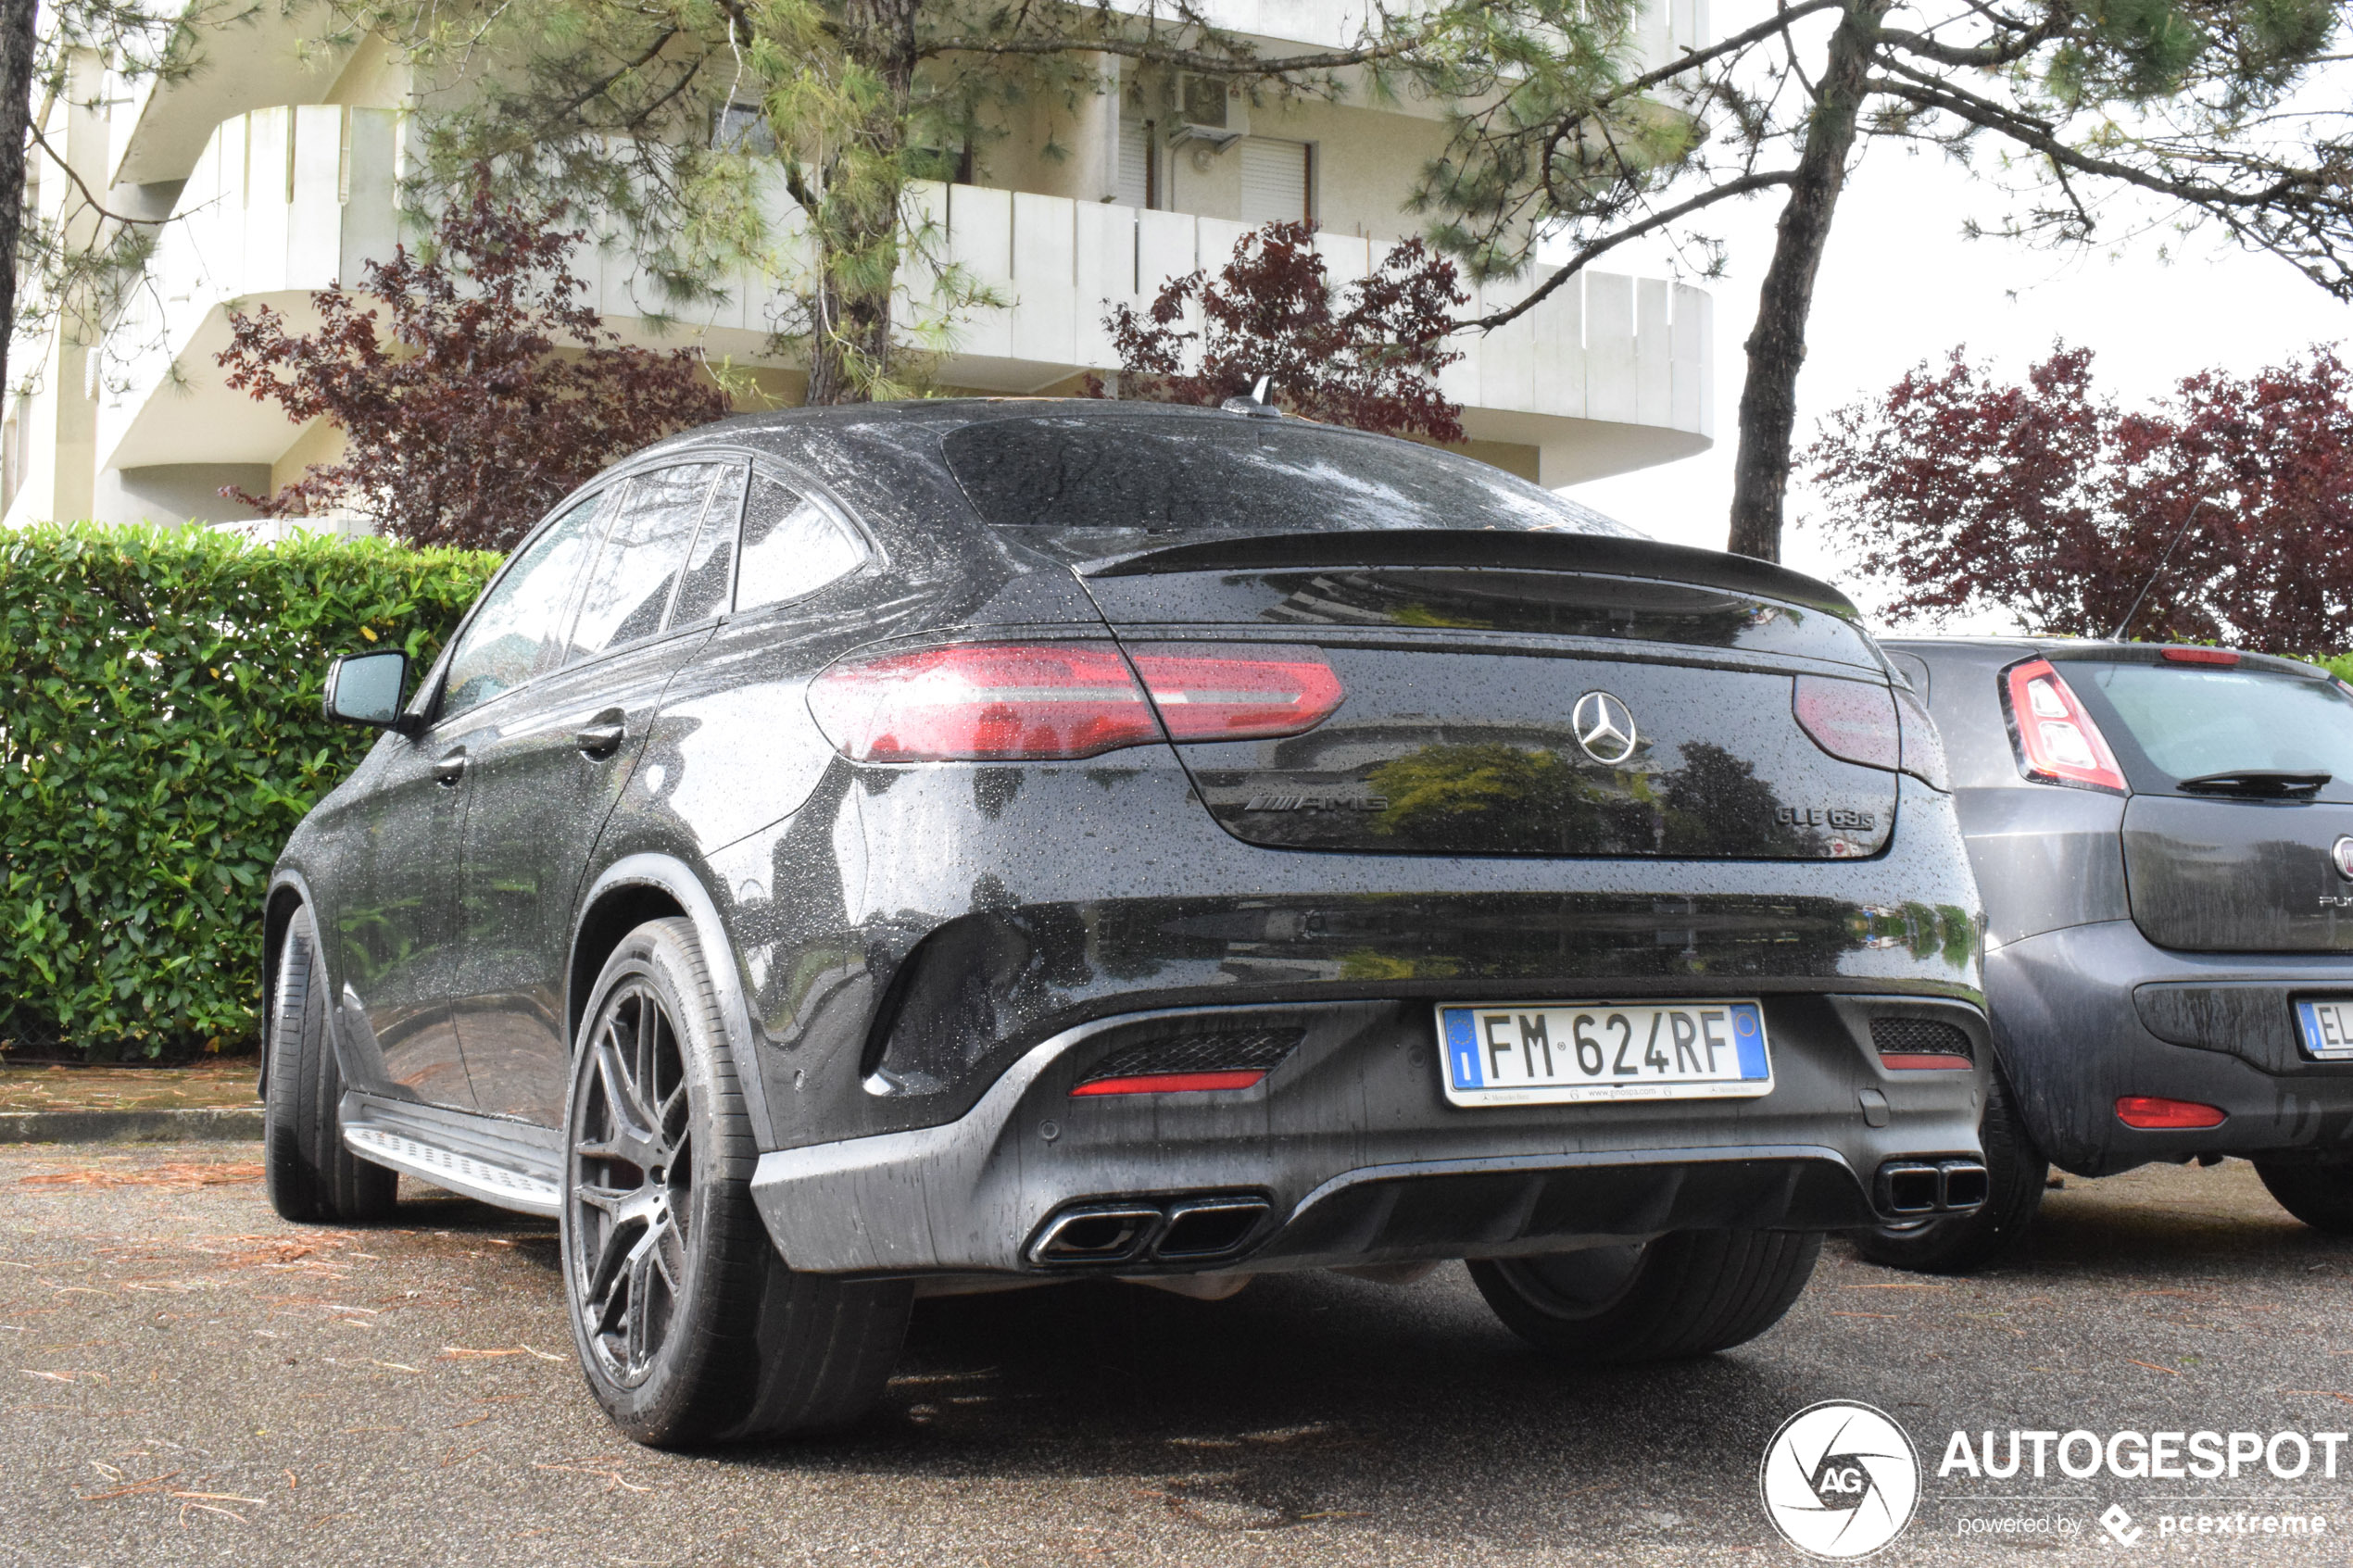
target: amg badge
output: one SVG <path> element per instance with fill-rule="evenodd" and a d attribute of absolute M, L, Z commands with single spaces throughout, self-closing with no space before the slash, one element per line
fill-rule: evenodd
<path fill-rule="evenodd" d="M 1385 797 L 1350 797 L 1316 794 L 1265 794 L 1250 797 L 1243 808 L 1247 811 L 1342 810 L 1384 811 L 1390 804 Z"/>

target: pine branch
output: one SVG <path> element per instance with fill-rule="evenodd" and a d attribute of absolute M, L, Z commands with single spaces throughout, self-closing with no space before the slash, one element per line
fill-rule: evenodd
<path fill-rule="evenodd" d="M 1458 323 L 1457 331 L 1477 330 L 1486 332 L 1504 326 L 1534 307 L 1596 258 L 1624 244 L 1657 231 L 1720 201 L 1770 188 L 1789 185 L 1795 179 L 1795 170 L 1753 173 L 1716 185 L 1689 199 L 1588 244 L 1526 297 L 1505 309 Z"/>
<path fill-rule="evenodd" d="M 948 54 L 970 54 L 992 56 L 1036 56 L 1074 53 L 1109 54 L 1162 66 L 1228 77 L 1277 77 L 1400 58 L 1424 47 L 1428 39 L 1416 33 L 1392 42 L 1353 49 L 1263 59 L 1242 55 L 1227 56 L 1145 41 L 1108 38 L 1015 39 L 1002 40 L 965 37 L 935 40 L 919 47 L 918 55 L 927 58 Z M 1814 0 L 1817 5 L 1837 4 L 1839 0 Z"/>
<path fill-rule="evenodd" d="M 76 187 L 88 206 L 103 219 L 127 226 L 161 226 L 173 220 L 170 216 L 154 219 L 142 219 L 116 213 L 106 207 L 74 169 L 48 142 L 38 125 L 29 123 L 27 128 L 32 142 L 40 147 Z"/>

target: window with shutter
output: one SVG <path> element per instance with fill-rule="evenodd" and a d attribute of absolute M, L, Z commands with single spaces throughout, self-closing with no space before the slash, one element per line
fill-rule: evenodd
<path fill-rule="evenodd" d="M 1150 162 L 1151 154 L 1150 128 L 1140 116 L 1122 115 L 1118 129 L 1115 201 L 1139 209 L 1151 206 Z"/>
<path fill-rule="evenodd" d="M 1250 136 L 1239 144 L 1242 221 L 1254 226 L 1275 221 L 1301 221 L 1310 218 L 1310 148 L 1306 144 Z"/>

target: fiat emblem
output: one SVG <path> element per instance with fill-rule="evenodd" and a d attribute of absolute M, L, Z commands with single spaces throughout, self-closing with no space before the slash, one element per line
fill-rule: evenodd
<path fill-rule="evenodd" d="M 2348 880 L 2353 880 L 2353 835 L 2340 835 L 2334 843 L 2331 852 L 2331 858 L 2340 876 Z"/>
<path fill-rule="evenodd" d="M 1582 749 L 1594 759 L 1609 766 L 1627 760 L 1636 748 L 1638 734 L 1635 721 L 1627 705 L 1613 694 L 1594 689 L 1581 696 L 1572 712 L 1572 730 Z M 2340 854 L 2340 868 L 2347 863 Z"/>

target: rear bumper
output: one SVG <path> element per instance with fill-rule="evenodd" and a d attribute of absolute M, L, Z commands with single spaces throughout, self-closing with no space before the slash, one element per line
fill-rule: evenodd
<path fill-rule="evenodd" d="M 1028 1050 L 963 1117 L 941 1125 L 787 1148 L 761 1156 L 753 1194 L 786 1261 L 808 1272 L 895 1274 L 1066 1273 L 1039 1250 L 1051 1223 L 1076 1210 L 1139 1214 L 1136 1248 L 1099 1261 L 1121 1273 L 1250 1272 L 1558 1251 L 1695 1228 L 1829 1230 L 1880 1223 L 1870 1194 L 1882 1166 L 1974 1157 L 1987 1054 L 1983 1017 L 1967 1003 L 1919 998 L 1763 992 L 1776 1087 L 1762 1098 L 1464 1110 L 1444 1100 L 1431 1006 L 1396 999 L 1163 1010 L 1101 1020 L 1068 1030 Z M 1110 1054 L 1160 1035 L 1264 1027 L 1299 1030 L 1300 1045 L 1258 1085 L 1239 1091 L 1073 1098 L 1072 1086 Z M 1934 1013 L 1965 1028 L 1981 1047 L 1974 1072 L 1887 1073 L 1868 1046 L 1873 1010 Z M 1173 1206 L 1213 1198 L 1251 1210 L 1214 1255 L 1152 1256 L 1159 1221 Z"/>
<path fill-rule="evenodd" d="M 2062 1168 L 2086 1175 L 2110 1173 L 2146 1162 L 2208 1154 L 2353 1157 L 2353 1062 L 2317 1063 L 2303 1056 L 2291 1023 L 2290 1003 L 2296 995 L 2353 992 L 2353 960 L 2334 955 L 2194 955 L 2155 947 L 2128 920 L 2050 931 L 1987 952 L 1984 975 L 1996 1043 L 2022 1116 L 2039 1148 Z M 2160 1096 L 2221 1108 L 2227 1120 L 2211 1129 L 2154 1131 L 2128 1128 L 2115 1115 L 2116 1100 L 2125 1096 Z"/>

